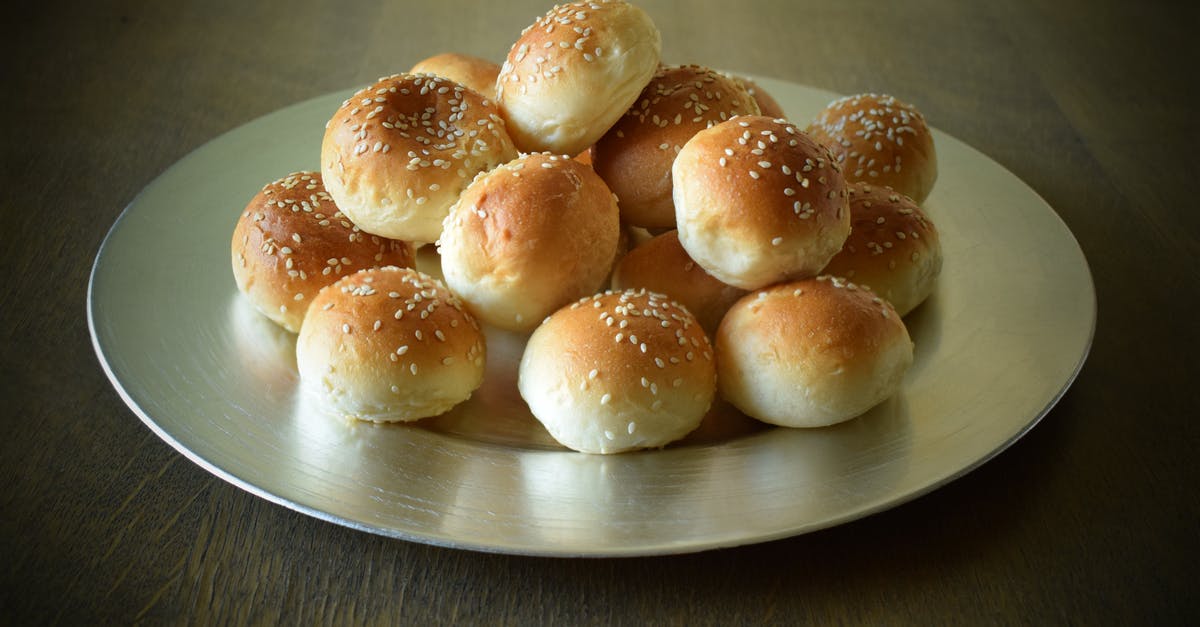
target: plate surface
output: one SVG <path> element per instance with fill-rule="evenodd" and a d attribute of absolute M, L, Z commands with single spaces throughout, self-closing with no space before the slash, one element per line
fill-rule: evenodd
<path fill-rule="evenodd" d="M 905 319 L 916 345 L 916 359 L 900 394 L 855 420 L 818 431 L 765 428 L 724 407 L 715 408 L 697 434 L 665 450 L 611 456 L 589 456 L 560 449 L 529 413 L 516 392 L 515 369 L 523 344 L 519 336 L 489 334 L 489 371 L 483 388 L 452 413 L 417 425 L 348 425 L 311 411 L 298 395 L 293 337 L 260 317 L 236 291 L 230 268 L 230 242 L 237 216 L 262 185 L 293 171 L 317 168 L 324 123 L 349 92 L 331 94 L 280 110 L 220 136 L 180 161 L 147 186 L 116 222 L 97 255 L 89 288 L 89 324 L 98 357 L 119 394 L 152 430 L 184 455 L 221 478 L 266 499 L 319 518 L 374 533 L 438 545 L 519 554 L 611 556 L 678 553 L 764 541 L 825 528 L 900 504 L 968 472 L 1015 441 L 1049 411 L 1073 381 L 1090 347 L 1096 316 L 1095 293 L 1086 261 L 1074 237 L 1050 207 L 1014 175 L 959 140 L 935 131 L 941 177 L 925 208 L 940 231 L 946 261 L 934 296 Z M 754 78 L 802 125 L 836 94 L 764 78 Z"/>

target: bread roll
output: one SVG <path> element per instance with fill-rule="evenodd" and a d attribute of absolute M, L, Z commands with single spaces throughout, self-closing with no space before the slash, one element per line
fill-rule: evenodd
<path fill-rule="evenodd" d="M 537 418 L 558 442 L 572 449 L 589 453 L 615 453 L 641 448 L 661 447 L 696 429 L 715 396 L 715 369 L 709 340 L 692 315 L 663 296 L 642 290 L 621 292 L 607 292 L 583 299 L 554 313 L 531 335 L 520 363 L 518 379 L 519 392 Z"/>
<path fill-rule="evenodd" d="M 293 333 L 298 332 L 309 303 L 321 288 L 356 270 L 389 265 L 410 267 L 414 265 L 414 250 L 409 243 L 364 233 L 343 215 L 324 188 L 320 174 L 315 172 L 296 172 L 266 185 L 250 201 L 237 222 L 232 239 L 232 268 L 237 287 L 256 308 L 272 321 Z"/>
<path fill-rule="evenodd" d="M 458 83 L 493 101 L 495 97 L 495 83 L 500 70 L 499 65 L 485 59 L 457 53 L 443 53 L 421 60 L 409 70 L 409 74 L 433 74 Z"/>
<path fill-rule="evenodd" d="M 518 156 L 494 103 L 455 82 L 435 76 L 417 74 L 386 77 L 345 101 L 327 124 L 322 147 L 322 171 L 328 191 L 348 218 L 368 233 L 423 243 L 434 242 L 440 235 L 441 224 L 449 208 L 477 173 L 487 171 Z"/>
<path fill-rule="evenodd" d="M 774 119 L 779 118 L 787 118 L 786 114 L 781 105 L 765 90 L 755 82 L 745 77 L 737 76 L 736 78 L 742 85 L 755 101 L 759 107 L 761 115 Z"/>
<path fill-rule="evenodd" d="M 350 418 L 371 421 L 411 421 L 443 413 L 469 397 L 482 381 L 486 355 L 485 339 L 475 319 L 464 310 L 459 299 L 437 281 L 413 269 L 388 267 L 356 272 L 323 289 L 313 301 L 296 342 L 297 362 L 302 388 L 324 408 Z"/>
<path fill-rule="evenodd" d="M 531 153 L 480 176 L 467 188 L 448 216 L 439 247 L 445 281 L 484 322 L 513 331 L 530 331 L 558 308 L 600 289 L 612 266 L 617 249 L 620 227 L 616 201 L 607 186 L 588 166 L 566 157 Z"/>
<path fill-rule="evenodd" d="M 649 16 L 639 8 L 621 0 L 594 0 L 556 6 L 524 30 L 509 52 L 497 80 L 496 93 L 513 139 L 523 152 L 546 151 L 574 156 L 591 146 L 631 105 L 658 68 L 661 50 L 661 36 Z"/>
<path fill-rule="evenodd" d="M 617 290 L 640 288 L 663 294 L 689 310 L 708 333 L 714 333 L 726 311 L 745 294 L 745 290 L 725 284 L 710 275 L 691 259 L 681 245 L 676 231 L 668 231 L 636 247 L 618 261 L 612 277 L 612 289 Z"/>
<path fill-rule="evenodd" d="M 622 220 L 629 224 L 650 228 L 673 228 L 676 222 L 672 194 L 671 165 L 684 144 L 699 131 L 738 115 L 759 114 L 759 107 L 739 82 L 704 66 L 662 66 L 643 90 L 634 104 L 593 147 L 593 167 L 618 197 Z"/>
<path fill-rule="evenodd" d="M 749 416 L 771 424 L 790 427 L 821 427 L 854 418 L 896 393 L 913 359 L 913 345 L 903 322 L 891 305 L 867 290 L 837 277 L 823 277 L 782 284 L 749 294 L 732 307 L 721 324 L 715 338 L 720 395 Z"/>
<path fill-rule="evenodd" d="M 828 146 L 841 166 L 848 181 L 888 186 L 920 203 L 924 202 L 933 188 L 937 178 L 937 160 L 932 134 L 922 114 L 914 107 L 887 95 L 867 93 L 839 98 L 822 110 L 807 130 L 819 141 Z"/>
<path fill-rule="evenodd" d="M 742 116 L 699 132 L 685 145 L 673 164 L 674 201 L 680 242 L 689 255 L 719 281 L 745 289 L 756 289 L 779 281 L 815 276 L 841 248 L 850 230 L 844 178 L 826 148 L 783 119 L 774 120 L 759 116 Z"/>
<path fill-rule="evenodd" d="M 869 185 L 861 182 L 848 187 L 852 232 L 841 250 L 823 270 L 823 274 L 840 276 L 869 288 L 879 296 L 889 301 L 901 316 L 906 315 L 926 299 L 932 291 L 942 267 L 942 253 L 938 232 L 933 224 L 912 200 L 886 187 Z"/>

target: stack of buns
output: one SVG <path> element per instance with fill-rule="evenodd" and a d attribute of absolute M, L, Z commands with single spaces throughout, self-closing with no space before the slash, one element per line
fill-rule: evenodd
<path fill-rule="evenodd" d="M 454 52 L 440 53 L 358 91 L 331 114 L 320 149 L 321 172 L 298 172 L 269 184 L 247 204 L 235 228 L 231 254 L 237 287 L 264 316 L 297 335 L 295 351 L 301 386 L 315 407 L 336 415 L 365 421 L 412 421 L 442 414 L 470 397 L 484 381 L 488 328 L 529 335 L 516 374 L 517 390 L 533 416 L 565 447 L 594 454 L 664 447 L 695 430 L 718 396 L 753 418 L 777 426 L 821 428 L 860 415 L 901 389 L 914 349 L 902 317 L 931 295 L 943 262 L 937 231 L 920 206 L 937 180 L 932 135 L 917 109 L 888 96 L 865 94 L 832 101 L 807 127 L 789 121 L 779 103 L 753 81 L 700 66 L 662 64 L 660 33 L 646 12 L 623 0 L 593 0 L 556 6 L 522 32 L 501 64 Z M 433 243 L 444 282 L 416 269 L 416 247 Z"/>

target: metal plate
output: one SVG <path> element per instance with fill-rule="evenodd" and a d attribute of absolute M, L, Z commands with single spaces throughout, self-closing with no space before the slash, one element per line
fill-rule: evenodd
<path fill-rule="evenodd" d="M 323 125 L 348 92 L 321 97 L 275 112 L 219 137 L 187 156 L 146 187 L 118 219 L 98 253 L 89 286 L 89 324 L 97 353 L 116 390 L 151 429 L 192 461 L 243 489 L 306 514 L 361 530 L 426 543 L 506 553 L 605 556 L 677 553 L 770 540 L 836 525 L 907 501 L 968 472 L 1016 440 L 1050 410 L 1078 373 L 1090 346 L 1096 313 L 1093 283 L 1080 248 L 1059 217 L 1031 189 L 986 156 L 942 133 L 936 133 L 941 178 L 925 207 L 943 235 L 944 272 L 932 298 L 905 319 L 916 344 L 916 359 L 900 394 L 856 420 L 817 431 L 761 427 L 726 407 L 717 407 L 697 434 L 664 450 L 595 457 L 560 449 L 530 415 L 515 390 L 515 367 L 523 346 L 521 338 L 493 332 L 489 337 L 489 369 L 484 387 L 450 414 L 415 425 L 349 425 L 315 413 L 298 400 L 293 337 L 260 317 L 238 296 L 230 270 L 229 244 L 238 213 L 263 184 L 295 170 L 317 168 Z M 755 79 L 804 124 L 836 94 L 768 79 Z"/>

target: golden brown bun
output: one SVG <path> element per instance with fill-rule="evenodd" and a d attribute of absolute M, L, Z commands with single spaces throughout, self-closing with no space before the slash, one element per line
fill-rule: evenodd
<path fill-rule="evenodd" d="M 826 148 L 784 120 L 745 115 L 699 132 L 685 145 L 673 164 L 674 201 L 680 242 L 689 255 L 718 280 L 743 289 L 754 289 L 782 281 L 815 276 L 841 248 L 850 230 L 844 178 Z"/>
<path fill-rule="evenodd" d="M 496 93 L 510 132 L 519 149 L 528 152 L 550 151 L 556 154 L 576 155 L 592 145 L 630 106 L 653 75 L 659 63 L 662 38 L 649 16 L 639 8 L 621 0 L 594 0 L 556 6 L 524 31 L 509 52 L 497 81 Z"/>
<path fill-rule="evenodd" d="M 843 97 L 830 103 L 806 130 L 830 148 L 849 182 L 864 182 L 874 185 L 886 185 L 920 203 L 924 202 L 933 188 L 937 178 L 937 160 L 932 134 L 921 113 L 912 106 L 889 96 L 869 93 Z"/>
<path fill-rule="evenodd" d="M 303 389 L 321 405 L 346 417 L 372 421 L 410 421 L 440 414 L 468 398 L 482 382 L 486 353 L 485 339 L 476 321 L 446 287 L 415 269 L 388 267 L 355 273 L 322 290 L 313 301 L 297 340 L 297 364 Z"/>
<path fill-rule="evenodd" d="M 410 267 L 415 264 L 412 244 L 364 233 L 343 215 L 325 190 L 319 172 L 296 172 L 266 185 L 249 203 L 237 222 L 232 239 L 232 268 L 238 288 L 261 313 L 290 332 L 298 332 L 309 303 L 321 288 L 356 270 L 389 265 Z"/>
<path fill-rule="evenodd" d="M 759 114 L 758 105 L 737 81 L 704 66 L 662 66 L 643 90 L 634 104 L 593 147 L 593 167 L 618 197 L 622 220 L 627 223 L 648 228 L 674 228 L 675 214 L 672 197 L 671 165 L 684 144 L 699 131 L 738 115 Z"/>
<path fill-rule="evenodd" d="M 620 227 L 616 201 L 605 183 L 586 165 L 563 156 L 528 154 L 476 178 L 450 211 L 439 246 L 445 280 L 479 318 L 494 326 L 515 331 L 529 331 L 560 307 L 601 288 L 616 256 Z"/>
<path fill-rule="evenodd" d="M 670 231 L 653 238 L 629 252 L 618 263 L 612 277 L 612 289 L 617 290 L 640 288 L 664 294 L 689 310 L 707 332 L 714 333 L 726 311 L 745 294 L 745 290 L 725 284 L 710 275 L 691 259 L 681 245 L 676 231 Z"/>
<path fill-rule="evenodd" d="M 397 75 L 382 79 L 344 102 L 327 124 L 322 147 L 322 171 L 328 191 L 345 214 L 365 232 L 422 243 L 437 241 L 446 212 L 477 173 L 489 170 L 517 156 L 496 106 L 475 92 L 446 79 L 430 75 Z"/>
<path fill-rule="evenodd" d="M 786 118 L 787 116 L 782 107 L 769 93 L 760 86 L 748 78 L 737 76 L 735 79 L 739 81 L 746 90 L 757 103 L 763 116 L 773 118 Z"/>
<path fill-rule="evenodd" d="M 729 310 L 716 335 L 720 395 L 748 415 L 771 424 L 792 427 L 820 427 L 856 417 L 896 393 L 913 359 L 913 346 L 905 326 L 891 305 L 865 289 L 836 277 L 822 277 L 778 285 L 747 295 Z"/>
<path fill-rule="evenodd" d="M 518 388 L 531 410 L 557 441 L 572 449 L 590 453 L 615 453 L 634 449 L 664 446 L 697 428 L 715 396 L 715 369 L 709 339 L 687 310 L 657 294 L 632 290 L 623 292 L 607 292 L 584 299 L 554 313 L 531 335 L 519 366 Z"/>
<path fill-rule="evenodd" d="M 443 53 L 425 59 L 417 63 L 409 70 L 409 74 L 433 74 L 458 83 L 493 101 L 495 97 L 495 83 L 500 70 L 499 65 L 485 59 L 457 53 Z"/>
<path fill-rule="evenodd" d="M 932 291 L 942 266 L 942 254 L 938 233 L 934 225 L 912 200 L 886 187 L 857 183 L 849 188 L 849 203 L 852 225 L 851 233 L 842 250 L 823 270 L 823 274 L 840 276 L 866 287 L 891 303 L 900 315 L 904 316 L 926 299 Z"/>

